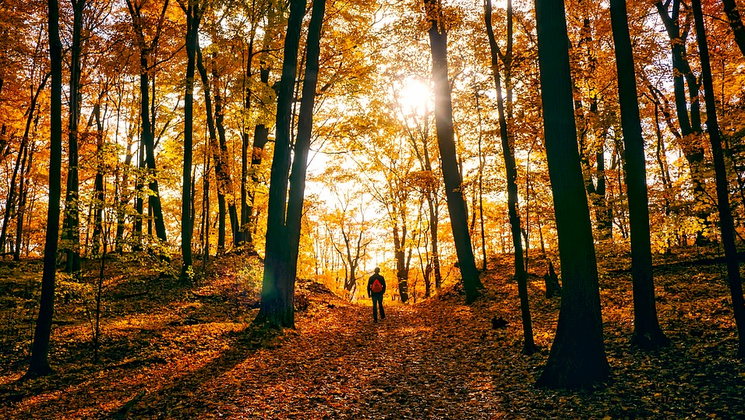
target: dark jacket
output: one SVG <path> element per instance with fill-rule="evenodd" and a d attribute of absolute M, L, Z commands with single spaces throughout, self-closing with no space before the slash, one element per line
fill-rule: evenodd
<path fill-rule="evenodd" d="M 382 291 L 376 294 L 382 295 L 385 293 L 386 289 L 386 283 L 384 277 L 378 273 L 374 273 L 369 279 L 367 287 L 368 296 L 371 296 L 373 294 L 372 289 L 372 285 L 376 279 L 378 279 L 382 285 L 383 287 Z"/>

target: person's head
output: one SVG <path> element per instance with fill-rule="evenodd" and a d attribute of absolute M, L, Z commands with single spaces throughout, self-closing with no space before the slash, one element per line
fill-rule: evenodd
<path fill-rule="evenodd" d="M 374 271 L 376 274 L 380 272 L 380 268 L 379 267 L 375 267 Z"/>

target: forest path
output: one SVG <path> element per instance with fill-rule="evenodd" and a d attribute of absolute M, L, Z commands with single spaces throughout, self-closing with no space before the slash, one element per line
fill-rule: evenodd
<path fill-rule="evenodd" d="M 372 323 L 372 306 L 337 304 L 317 305 L 308 316 L 298 316 L 297 331 L 288 331 L 277 348 L 260 349 L 211 381 L 191 390 L 190 410 L 204 405 L 199 411 L 217 416 L 247 418 L 296 418 L 301 419 L 324 418 L 496 418 L 495 413 L 504 412 L 494 397 L 495 381 L 486 350 L 486 336 L 493 334 L 488 320 L 476 318 L 470 307 L 463 305 L 388 305 L 385 320 Z M 170 403 L 170 415 L 181 417 Z M 216 410 L 202 410 L 211 406 Z"/>

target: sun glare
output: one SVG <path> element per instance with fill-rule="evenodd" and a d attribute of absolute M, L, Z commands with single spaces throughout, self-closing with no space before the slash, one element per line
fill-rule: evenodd
<path fill-rule="evenodd" d="M 405 115 L 423 115 L 428 102 L 430 98 L 430 90 L 428 85 L 417 79 L 411 78 L 406 78 L 403 82 L 399 92 L 398 93 L 398 101 L 402 110 Z"/>

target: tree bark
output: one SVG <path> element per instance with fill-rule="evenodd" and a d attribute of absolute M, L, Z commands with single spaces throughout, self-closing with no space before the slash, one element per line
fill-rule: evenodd
<path fill-rule="evenodd" d="M 537 382 L 537 386 L 556 388 L 577 388 L 588 387 L 607 378 L 609 367 L 604 351 L 597 268 L 590 219 L 578 149 L 573 108 L 572 86 L 568 53 L 568 43 L 564 7 L 563 2 L 551 0 L 536 0 L 536 17 L 546 151 L 553 194 L 562 275 L 564 286 L 556 334 L 547 363 Z"/>
<path fill-rule="evenodd" d="M 71 0 L 73 8 L 73 33 L 71 49 L 69 92 L 68 143 L 68 162 L 67 189 L 65 199 L 65 206 L 62 237 L 64 244 L 66 256 L 66 272 L 71 273 L 77 273 L 80 269 L 79 201 L 78 146 L 78 128 L 82 96 L 80 91 L 82 39 L 83 11 L 86 4 L 86 0 Z"/>
<path fill-rule="evenodd" d="M 100 255 L 102 245 L 103 225 L 103 211 L 105 202 L 104 181 L 104 131 L 103 122 L 100 112 L 100 101 L 94 106 L 93 113 L 95 118 L 97 131 L 96 134 L 97 150 L 96 155 L 96 174 L 94 182 L 94 201 L 93 205 L 94 213 L 94 226 L 92 239 L 95 255 Z"/>
<path fill-rule="evenodd" d="M 723 151 L 718 124 L 708 48 L 703 17 L 700 0 L 692 0 L 692 6 L 696 28 L 696 34 L 699 47 L 707 115 L 707 127 L 712 148 L 716 178 L 716 185 L 721 232 L 725 253 L 728 276 L 728 280 L 738 334 L 738 358 L 745 358 L 745 303 L 735 240 L 735 230 L 729 202 L 729 190 Z"/>
<path fill-rule="evenodd" d="M 222 102 L 222 98 L 219 87 L 219 75 L 217 71 L 217 67 L 213 61 L 212 74 L 215 81 L 215 123 L 218 136 L 219 153 L 221 165 L 219 169 L 219 175 L 217 178 L 218 188 L 222 190 L 224 195 L 227 200 L 228 214 L 230 220 L 232 237 L 234 246 L 238 246 L 241 232 L 235 200 L 233 197 L 233 184 L 230 169 L 227 143 L 224 125 L 224 116 Z"/>
<path fill-rule="evenodd" d="M 256 319 L 256 323 L 265 323 L 273 327 L 294 327 L 294 277 L 289 282 L 291 268 L 288 259 L 285 219 L 287 204 L 288 175 L 290 170 L 292 104 L 298 64 L 298 54 L 303 17 L 305 13 L 306 0 L 291 0 L 289 16 L 283 54 L 283 63 L 277 102 L 275 143 L 270 180 L 264 267 L 260 309 Z"/>
<path fill-rule="evenodd" d="M 624 156 L 631 236 L 632 270 L 634 305 L 634 332 L 632 344 L 644 349 L 655 349 L 662 345 L 667 345 L 669 341 L 659 325 L 655 303 L 648 204 L 648 197 L 646 181 L 645 152 L 640 121 L 633 54 L 627 19 L 626 0 L 610 0 L 611 23 L 614 41 L 618 80 L 618 87 L 622 126 L 625 144 L 625 152 Z"/>
<path fill-rule="evenodd" d="M 150 79 L 149 75 L 151 70 L 149 62 L 151 54 L 155 51 L 165 19 L 169 1 L 165 1 L 156 25 L 156 34 L 149 43 L 145 39 L 143 18 L 140 13 L 141 4 L 136 7 L 131 0 L 126 0 L 137 39 L 140 56 L 140 93 L 141 145 L 140 168 L 146 168 L 151 178 L 148 187 L 153 192 L 148 199 L 155 225 L 156 235 L 161 242 L 166 243 L 167 239 L 161 204 L 154 149 L 154 129 L 150 114 Z M 141 243 L 142 229 L 143 201 L 141 197 L 142 181 L 138 179 L 136 211 L 138 215 L 135 224 L 136 245 L 139 249 Z M 155 94 L 153 88 L 153 100 Z"/>
<path fill-rule="evenodd" d="M 745 28 L 742 22 L 741 16 L 737 7 L 735 0 L 721 0 L 724 6 L 724 10 L 727 16 L 729 24 L 733 32 L 734 38 L 741 52 L 745 57 Z"/>
<path fill-rule="evenodd" d="M 50 147 L 49 190 L 47 220 L 44 254 L 44 262 L 42 278 L 39 312 L 35 328 L 29 368 L 24 378 L 32 378 L 50 374 L 52 371 L 48 360 L 48 356 L 52 322 L 54 311 L 54 303 L 56 268 L 56 256 L 58 245 L 61 189 L 62 119 L 62 46 L 59 35 L 59 6 L 57 0 L 48 0 L 48 23 L 51 73 L 50 114 Z"/>
<path fill-rule="evenodd" d="M 218 235 L 217 250 L 218 254 L 224 253 L 225 249 L 226 221 L 226 208 L 225 187 L 228 182 L 221 178 L 226 174 L 224 167 L 225 163 L 222 158 L 221 148 L 218 142 L 213 113 L 211 90 L 209 79 L 203 60 L 201 49 L 198 44 L 196 50 L 197 57 L 196 64 L 201 78 L 205 99 L 206 117 L 209 136 L 208 144 L 214 161 L 215 173 L 217 181 L 218 215 Z"/>
<path fill-rule="evenodd" d="M 191 208 L 192 200 L 191 191 L 192 187 L 193 131 L 193 102 L 194 80 L 198 46 L 198 30 L 203 11 L 199 6 L 199 2 L 189 1 L 187 6 L 181 5 L 187 16 L 186 49 L 188 59 L 186 71 L 186 83 L 184 103 L 185 120 L 184 125 L 184 152 L 182 195 L 182 207 L 181 222 L 182 226 L 181 237 L 182 265 L 181 276 L 182 280 L 189 280 L 193 273 L 192 268 L 193 263 L 192 252 L 193 221 Z"/>
<path fill-rule="evenodd" d="M 458 165 L 454 137 L 453 116 L 450 86 L 448 78 L 447 55 L 447 38 L 442 15 L 440 0 L 424 0 L 426 17 L 430 25 L 429 34 L 432 57 L 432 75 L 435 86 L 435 120 L 448 208 L 450 216 L 452 230 L 466 297 L 466 302 L 470 303 L 477 299 L 483 286 L 480 281 L 478 271 L 476 267 L 468 227 L 468 218 L 463 189 L 462 177 Z"/>
<path fill-rule="evenodd" d="M 30 170 L 33 166 L 34 147 L 33 143 L 26 148 L 26 155 L 23 160 L 22 164 L 22 168 L 24 168 L 19 184 L 19 202 L 17 215 L 15 249 L 13 257 L 14 261 L 20 261 L 21 251 L 23 243 L 23 238 L 24 224 L 27 206 L 28 190 L 28 184 L 30 176 Z"/>
<path fill-rule="evenodd" d="M 668 14 L 666 6 L 660 0 L 655 5 L 662 20 L 671 41 L 671 46 L 673 70 L 673 82 L 676 112 L 681 131 L 681 137 L 679 143 L 689 165 L 694 196 L 701 209 L 696 215 L 706 223 L 708 213 L 705 209 L 705 197 L 704 150 L 699 139 L 703 131 L 700 124 L 698 93 L 699 85 L 686 57 L 685 39 L 687 34 L 682 34 L 679 21 L 680 7 L 680 0 L 672 0 L 672 13 Z M 688 87 L 688 99 L 685 91 L 686 83 Z M 690 116 L 689 113 L 689 100 L 690 102 Z"/>
<path fill-rule="evenodd" d="M 485 0 L 485 23 L 490 46 L 492 71 L 497 93 L 497 99 L 498 117 L 502 149 L 505 166 L 508 195 L 508 208 L 514 251 L 515 275 L 517 279 L 523 325 L 524 339 L 523 354 L 533 354 L 536 350 L 533 335 L 527 285 L 527 273 L 523 261 L 523 253 L 521 237 L 520 219 L 517 207 L 518 197 L 516 162 L 513 153 L 512 147 L 510 143 L 501 85 L 499 63 L 500 50 L 494 35 L 492 24 L 492 7 L 491 0 Z M 508 7 L 511 7 L 511 1 L 508 0 Z M 511 55 L 511 50 L 506 53 Z"/>

